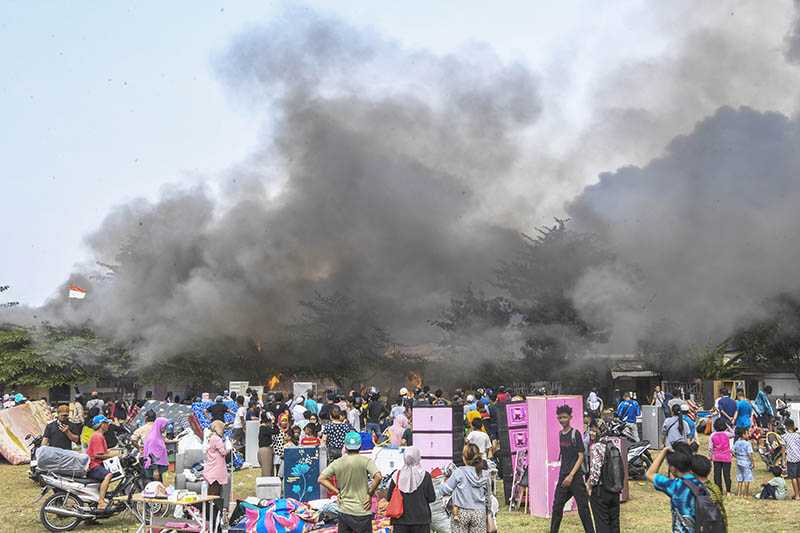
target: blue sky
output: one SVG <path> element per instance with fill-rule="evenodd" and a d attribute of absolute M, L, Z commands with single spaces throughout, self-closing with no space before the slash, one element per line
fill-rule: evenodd
<path fill-rule="evenodd" d="M 214 75 L 213 60 L 238 32 L 282 14 L 286 3 L 278 2 L 5 2 L 0 9 L 0 109 L 4 128 L 0 129 L 0 176 L 4 192 L 0 218 L 3 258 L 0 262 L 0 283 L 13 285 L 9 298 L 31 304 L 41 304 L 68 275 L 74 265 L 88 259 L 83 237 L 97 227 L 111 207 L 140 196 L 155 199 L 163 186 L 214 183 L 229 169 L 252 152 L 269 118 L 228 93 Z M 669 39 L 658 32 L 644 1 L 620 2 L 598 9 L 595 2 L 508 2 L 340 1 L 306 3 L 310 9 L 323 9 L 359 26 L 367 26 L 410 47 L 445 53 L 473 40 L 489 43 L 504 58 L 525 61 L 541 76 L 543 94 L 551 112 L 544 120 L 562 121 L 566 132 L 577 131 L 589 111 L 586 96 L 595 81 L 627 61 L 659 53 L 669 46 Z"/>

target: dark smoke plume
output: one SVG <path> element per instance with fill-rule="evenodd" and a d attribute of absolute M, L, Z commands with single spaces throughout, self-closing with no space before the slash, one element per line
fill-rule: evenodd
<path fill-rule="evenodd" d="M 598 232 L 617 253 L 621 267 L 589 271 L 573 292 L 577 305 L 600 320 L 613 317 L 615 341 L 629 349 L 648 325 L 669 320 L 672 331 L 662 333 L 682 343 L 705 343 L 729 336 L 735 327 L 760 316 L 765 299 L 783 292 L 794 292 L 800 289 L 797 271 L 800 260 L 800 177 L 800 123 L 776 112 L 763 113 L 747 108 L 723 108 L 698 124 L 690 134 L 673 139 L 663 156 L 642 167 L 627 167 L 602 175 L 598 184 L 588 187 L 568 208 L 578 227 Z"/>
<path fill-rule="evenodd" d="M 500 184 L 519 156 L 518 135 L 537 120 L 541 106 L 534 76 L 522 65 L 502 63 L 489 49 L 478 47 L 442 57 L 408 49 L 337 21 L 292 11 L 283 19 L 244 34 L 217 60 L 218 71 L 234 93 L 267 110 L 273 122 L 262 149 L 234 172 L 220 197 L 202 189 L 171 191 L 156 202 L 138 201 L 116 208 L 87 240 L 95 258 L 115 269 L 112 283 L 89 283 L 89 297 L 82 302 L 52 301 L 49 311 L 61 320 L 79 323 L 89 319 L 99 332 L 132 345 L 147 358 L 186 352 L 215 339 L 267 340 L 296 316 L 298 301 L 312 297 L 314 291 L 343 293 L 373 310 L 395 337 L 409 343 L 427 339 L 435 333 L 428 323 L 449 300 L 451 293 L 489 278 L 499 256 L 508 253 L 518 241 L 517 232 L 492 224 L 484 192 Z"/>

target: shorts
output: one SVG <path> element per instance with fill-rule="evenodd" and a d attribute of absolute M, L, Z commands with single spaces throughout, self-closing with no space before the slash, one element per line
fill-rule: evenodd
<path fill-rule="evenodd" d="M 787 479 L 800 479 L 800 462 L 787 462 Z"/>
<path fill-rule="evenodd" d="M 339 520 L 337 529 L 339 533 L 372 533 L 372 521 L 373 517 L 370 513 L 369 515 L 358 516 L 341 513 L 339 516 Z"/>
<path fill-rule="evenodd" d="M 751 466 L 746 466 L 737 464 L 736 469 L 736 482 L 753 482 L 753 470 Z"/>
<path fill-rule="evenodd" d="M 104 479 L 109 473 L 107 469 L 104 466 L 100 465 L 88 471 L 87 476 L 88 478 L 100 481 L 104 480 Z"/>

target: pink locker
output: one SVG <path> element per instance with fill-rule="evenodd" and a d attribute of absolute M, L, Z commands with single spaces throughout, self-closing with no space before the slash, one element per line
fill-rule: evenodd
<path fill-rule="evenodd" d="M 506 405 L 507 419 L 507 423 L 508 427 L 527 427 L 528 423 L 527 405 L 522 403 L 515 403 Z"/>
<path fill-rule="evenodd" d="M 529 496 L 531 514 L 540 517 L 549 518 L 551 514 L 552 504 L 560 469 L 560 459 L 559 438 L 560 426 L 556 417 L 556 407 L 566 404 L 573 409 L 572 427 L 583 433 L 583 404 L 581 396 L 564 395 L 562 396 L 540 396 L 527 398 L 528 434 Z M 573 499 L 565 507 L 565 512 L 576 510 Z"/>
<path fill-rule="evenodd" d="M 413 407 L 413 428 L 414 432 L 451 432 L 453 421 L 453 410 L 449 407 Z"/>
<path fill-rule="evenodd" d="M 413 436 L 414 441 L 414 445 L 420 449 L 421 456 L 427 458 L 448 458 L 452 461 L 453 451 L 453 441 L 452 434 L 448 433 L 427 433 L 415 432 Z"/>

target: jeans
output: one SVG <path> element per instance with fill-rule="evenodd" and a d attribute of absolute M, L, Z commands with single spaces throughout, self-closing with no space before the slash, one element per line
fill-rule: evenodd
<path fill-rule="evenodd" d="M 378 439 L 381 436 L 382 432 L 380 424 L 372 422 L 368 422 L 366 425 L 366 431 L 369 432 L 377 434 Z"/>
<path fill-rule="evenodd" d="M 600 486 L 596 486 L 590 496 L 591 508 L 595 519 L 596 533 L 620 533 L 620 498 L 619 494 L 611 492 Z"/>
<path fill-rule="evenodd" d="M 723 495 L 731 491 L 732 487 L 731 474 L 731 462 L 726 462 L 714 461 L 713 465 L 714 475 L 714 482 L 719 486 L 723 493 Z M 723 485 L 722 481 L 724 478 L 725 484 Z"/>
<path fill-rule="evenodd" d="M 585 484 L 579 473 L 573 480 L 569 487 L 562 487 L 563 478 L 559 478 L 553 502 L 550 533 L 558 533 L 563 516 L 563 509 L 568 500 L 574 497 L 578 508 L 578 512 L 583 526 L 586 533 L 594 533 L 594 529 L 591 514 L 589 507 L 588 496 Z"/>

